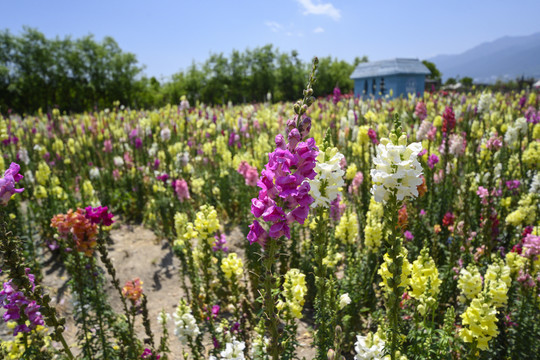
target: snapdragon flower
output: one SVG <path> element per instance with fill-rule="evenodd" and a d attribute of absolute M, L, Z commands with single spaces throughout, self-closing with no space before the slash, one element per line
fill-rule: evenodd
<path fill-rule="evenodd" d="M 250 231 L 247 237 L 251 244 L 257 242 L 263 247 L 267 237 L 276 238 L 283 236 L 290 238 L 290 230 L 289 223 L 294 221 L 303 224 L 309 213 L 309 206 L 315 201 L 309 193 L 311 189 L 309 181 L 315 178 L 315 159 L 319 151 L 313 138 L 302 141 L 309 133 L 312 121 L 308 118 L 304 118 L 298 126 L 295 118 L 288 120 L 288 144 L 280 133 L 275 137 L 276 150 L 268 155 L 269 159 L 256 185 L 261 189 L 258 197 L 252 199 L 251 211 L 255 217 L 269 223 L 269 230 L 265 230 L 256 219 L 250 226 Z"/>
<path fill-rule="evenodd" d="M 376 334 L 369 333 L 365 336 L 357 335 L 357 341 L 355 344 L 355 350 L 356 354 L 353 360 L 383 360 L 385 356 L 384 353 L 384 348 L 385 342 L 379 338 L 380 337 Z"/>
<path fill-rule="evenodd" d="M 400 201 L 407 197 L 418 197 L 418 192 L 417 187 L 421 185 L 423 181 L 421 177 L 422 173 L 422 168 L 417 158 L 422 149 L 421 143 L 412 143 L 406 147 L 407 139 L 403 134 L 399 139 L 398 145 L 394 145 L 390 139 L 385 138 L 381 139 L 381 143 L 377 147 L 377 154 L 373 161 L 375 168 L 370 173 L 374 184 L 371 191 L 376 201 L 386 203 L 390 197 L 390 193 L 394 192 L 398 201 Z"/>
<path fill-rule="evenodd" d="M 424 315 L 427 307 L 435 304 L 441 282 L 438 276 L 438 270 L 433 260 L 429 255 L 429 251 L 425 248 L 424 248 L 418 258 L 412 263 L 411 284 L 411 291 L 409 292 L 410 296 L 420 301 L 418 308 L 420 314 Z"/>
<path fill-rule="evenodd" d="M 472 264 L 468 264 L 467 268 L 461 269 L 458 281 L 458 287 L 461 291 L 461 294 L 458 300 L 463 303 L 467 300 L 471 300 L 475 298 L 481 291 L 482 287 L 482 278 L 479 271 L 477 267 Z"/>
<path fill-rule="evenodd" d="M 486 350 L 489 348 L 488 344 L 490 340 L 498 335 L 497 324 L 497 310 L 492 306 L 482 296 L 472 300 L 471 304 L 461 316 L 464 327 L 459 331 L 459 335 L 463 340 L 464 342 L 471 343 L 476 341 L 477 345 L 480 350 Z"/>
<path fill-rule="evenodd" d="M 314 179 L 310 181 L 310 195 L 316 200 L 310 205 L 313 208 L 320 206 L 328 208 L 333 201 L 338 197 L 339 189 L 344 186 L 344 182 L 343 177 L 346 173 L 341 169 L 340 162 L 345 156 L 339 152 L 337 148 L 329 148 L 324 151 L 319 152 L 317 159 L 317 163 L 314 170 L 317 174 Z"/>
<path fill-rule="evenodd" d="M 226 343 L 225 350 L 220 352 L 220 357 L 210 356 L 208 360 L 241 360 L 245 359 L 244 352 L 245 346 L 245 342 L 241 341 L 237 341 L 234 337 L 231 342 Z"/>
<path fill-rule="evenodd" d="M 305 277 L 298 269 L 290 269 L 285 275 L 285 280 L 283 286 L 283 294 L 284 300 L 279 300 L 276 305 L 279 310 L 287 312 L 292 317 L 300 319 L 302 316 L 301 312 L 305 301 L 305 297 L 307 293 L 307 287 Z"/>
<path fill-rule="evenodd" d="M 189 341 L 200 334 L 200 331 L 195 319 L 191 312 L 190 308 L 186 304 L 183 299 L 181 300 L 177 309 L 173 316 L 175 323 L 175 328 L 174 332 L 175 334 L 183 345 L 187 345 Z"/>
<path fill-rule="evenodd" d="M 243 273 L 243 264 L 242 259 L 238 257 L 237 253 L 230 253 L 227 257 L 223 259 L 221 264 L 221 268 L 226 278 L 230 280 L 234 277 L 237 279 L 241 277 Z"/>
<path fill-rule="evenodd" d="M 20 169 L 19 165 L 15 163 L 11 163 L 10 167 L 4 172 L 4 177 L 0 179 L 0 206 L 6 206 L 9 201 L 14 194 L 23 192 L 25 188 L 15 188 L 15 184 L 19 182 L 23 177 L 23 175 L 19 174 Z"/>

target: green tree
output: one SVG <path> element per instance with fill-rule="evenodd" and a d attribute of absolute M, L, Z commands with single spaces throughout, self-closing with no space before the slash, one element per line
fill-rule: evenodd
<path fill-rule="evenodd" d="M 426 76 L 429 78 L 427 79 L 433 80 L 439 82 L 441 81 L 442 74 L 441 73 L 438 69 L 434 63 L 427 60 L 423 60 L 422 63 L 427 67 L 430 72 L 430 75 Z"/>

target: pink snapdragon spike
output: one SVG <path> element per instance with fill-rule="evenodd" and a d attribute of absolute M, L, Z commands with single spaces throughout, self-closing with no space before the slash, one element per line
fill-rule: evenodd
<path fill-rule="evenodd" d="M 190 198 L 189 188 L 187 183 L 184 179 L 180 179 L 178 180 L 174 180 L 172 183 L 172 187 L 173 187 L 179 201 L 182 202 L 187 199 L 191 199 Z"/>
<path fill-rule="evenodd" d="M 23 177 L 20 173 L 19 175 L 20 167 L 17 163 L 12 162 L 9 168 L 4 172 L 4 177 L 0 179 L 0 206 L 6 206 L 12 196 L 16 193 L 22 193 L 24 190 L 24 188 L 15 189 L 15 184 L 19 182 Z"/>
<path fill-rule="evenodd" d="M 256 168 L 249 165 L 246 161 L 242 161 L 239 166 L 237 171 L 245 178 L 245 184 L 249 186 L 256 186 L 259 177 L 258 172 Z"/>
<path fill-rule="evenodd" d="M 525 257 L 535 260 L 540 253 L 540 236 L 536 236 L 531 233 L 526 236 L 523 240 L 523 245 L 524 253 Z"/>
<path fill-rule="evenodd" d="M 427 116 L 427 108 L 424 102 L 418 102 L 415 107 L 415 113 L 414 113 L 419 119 L 423 121 Z"/>
<path fill-rule="evenodd" d="M 302 141 L 308 136 L 312 121 L 308 118 L 303 118 L 299 123 L 299 128 L 295 117 L 287 122 L 288 131 L 286 143 L 284 136 L 280 134 L 275 137 L 276 150 L 269 154 L 269 159 L 256 185 L 261 189 L 257 198 L 253 198 L 251 210 L 253 215 L 267 223 L 268 231 L 263 227 L 259 221 L 255 220 L 250 226 L 250 230 L 247 237 L 251 244 L 256 242 L 264 247 L 267 237 L 276 238 L 283 236 L 290 238 L 290 223 L 295 222 L 303 224 L 309 213 L 309 206 L 314 200 L 309 194 L 310 186 L 307 180 L 311 180 L 317 175 L 314 171 L 316 158 L 318 154 L 318 149 L 313 138 Z"/>

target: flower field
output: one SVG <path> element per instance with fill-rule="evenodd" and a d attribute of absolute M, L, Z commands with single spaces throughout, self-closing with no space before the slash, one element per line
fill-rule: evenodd
<path fill-rule="evenodd" d="M 0 175 L 0 246 L 3 289 L 0 293 L 3 321 L 2 359 L 299 359 L 299 326 L 309 329 L 309 346 L 315 359 L 536 359 L 540 351 L 540 99 L 537 93 L 436 92 L 408 98 L 360 99 L 335 91 L 334 96 L 316 99 L 311 96 L 316 83 L 313 72 L 298 103 L 268 103 L 215 107 L 183 101 L 157 110 L 131 110 L 120 105 L 89 113 L 68 115 L 56 109 L 45 114 L 0 117 Z M 164 310 L 157 319 L 149 316 L 148 292 L 153 291 L 134 273 L 128 278 L 119 277 L 111 251 L 110 231 L 124 224 L 142 224 L 170 246 L 181 267 L 177 287 L 183 289 L 174 311 Z M 67 275 L 77 332 L 74 339 L 65 338 L 65 322 L 44 283 L 43 259 L 50 254 Z M 242 234 L 233 250 L 230 243 L 232 232 Z M 113 295 L 120 307 L 111 306 Z M 111 285 L 112 295 L 103 290 Z"/>

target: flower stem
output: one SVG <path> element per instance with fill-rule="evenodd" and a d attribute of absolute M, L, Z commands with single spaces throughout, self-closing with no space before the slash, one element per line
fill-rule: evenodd
<path fill-rule="evenodd" d="M 266 325 L 270 333 L 270 343 L 268 349 L 269 354 L 273 360 L 278 360 L 280 352 L 279 333 L 278 327 L 279 325 L 279 318 L 275 308 L 276 302 L 275 287 L 276 279 L 272 269 L 279 251 L 279 244 L 277 239 L 269 238 L 266 244 L 263 256 L 264 280 L 263 306 L 266 317 Z"/>
<path fill-rule="evenodd" d="M 398 213 L 399 205 L 394 192 L 390 197 L 387 207 L 387 213 L 391 214 L 390 223 L 389 235 L 387 240 L 388 252 L 391 262 L 389 269 L 392 278 L 388 279 L 388 284 L 391 290 L 388 295 L 387 308 L 387 315 L 389 324 L 390 356 L 391 360 L 395 360 L 399 346 L 400 328 L 400 303 L 404 288 L 400 286 L 403 261 L 401 254 L 401 240 L 397 237 L 398 225 Z"/>

